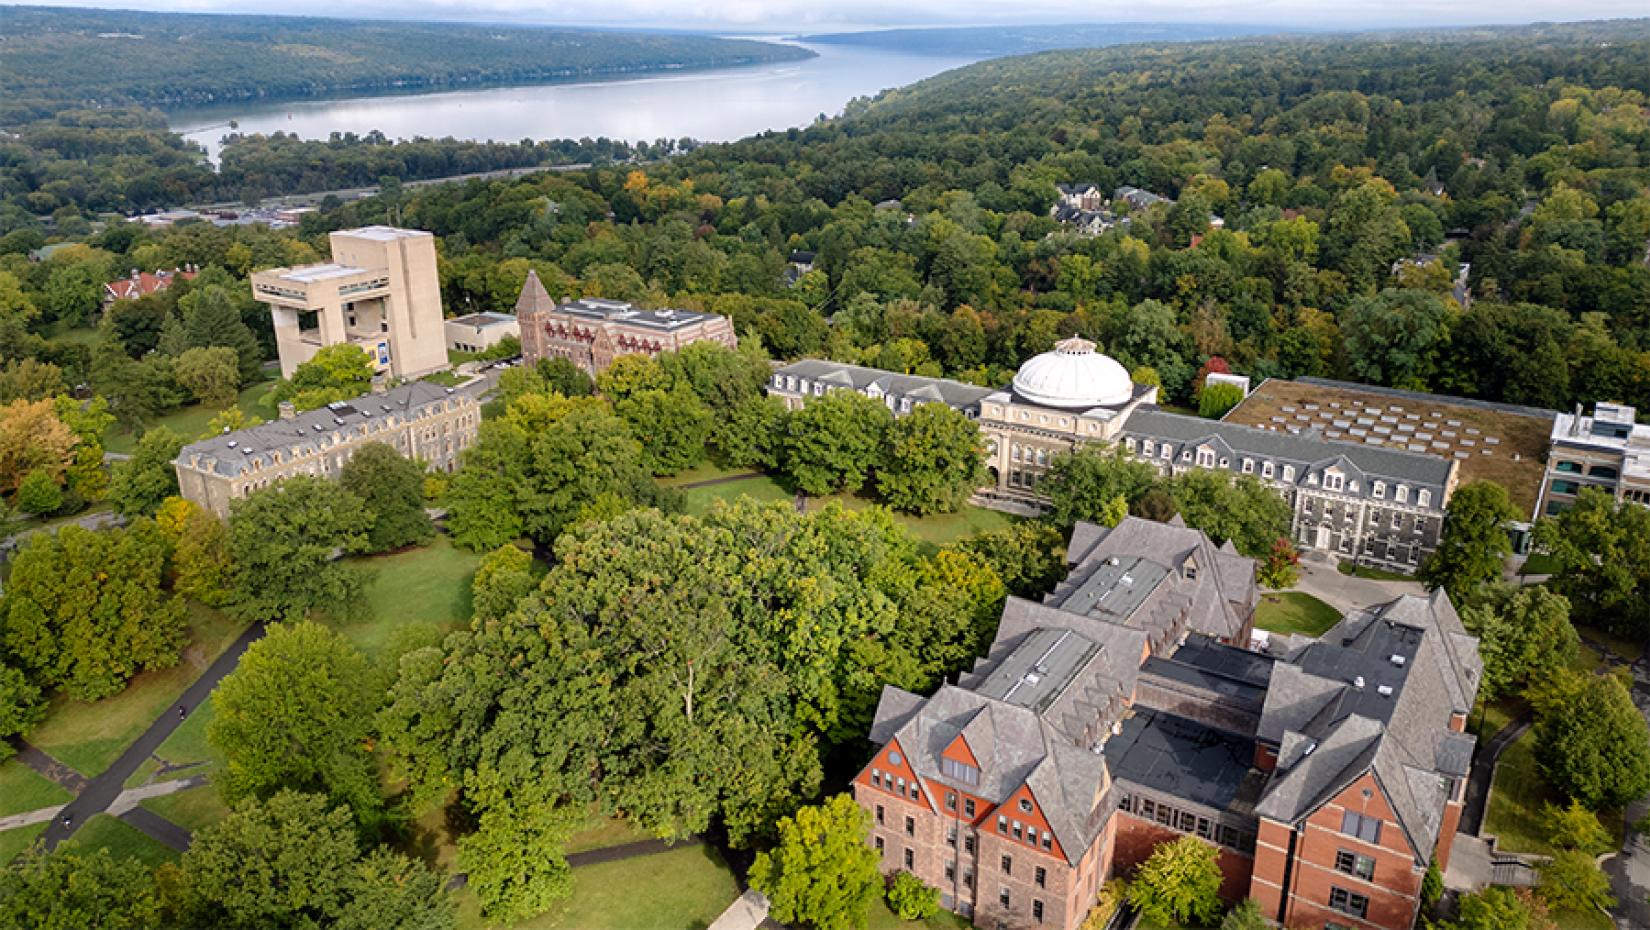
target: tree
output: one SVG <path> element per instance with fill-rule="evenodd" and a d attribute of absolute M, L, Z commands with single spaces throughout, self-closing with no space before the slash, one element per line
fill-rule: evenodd
<path fill-rule="evenodd" d="M 983 463 L 984 447 L 978 426 L 958 411 L 942 403 L 923 403 L 891 425 L 876 477 L 878 491 L 884 502 L 896 509 L 920 515 L 956 512 L 976 489 L 987 482 L 987 473 Z"/>
<path fill-rule="evenodd" d="M 207 427 L 197 439 L 208 439 L 225 433 L 249 428 L 261 424 L 263 419 L 254 415 L 248 415 L 237 406 L 229 406 L 220 411 L 209 420 Z"/>
<path fill-rule="evenodd" d="M 174 546 L 169 572 L 173 590 L 210 607 L 225 607 L 232 599 L 233 566 L 227 527 L 214 513 L 180 497 L 167 498 L 156 512 L 156 523 Z"/>
<path fill-rule="evenodd" d="M 1578 850 L 1560 850 L 1540 871 L 1540 881 L 1537 892 L 1549 907 L 1557 911 L 1567 911 L 1591 914 L 1606 912 L 1617 903 L 1611 893 L 1610 879 L 1598 866 L 1591 854 Z"/>
<path fill-rule="evenodd" d="M 1549 840 L 1556 848 L 1577 850 L 1593 857 L 1610 850 L 1615 841 L 1600 822 L 1597 815 L 1573 799 L 1568 806 L 1561 807 L 1549 803 L 1543 804 L 1543 818 L 1549 825 Z"/>
<path fill-rule="evenodd" d="M 525 532 L 545 545 L 555 540 L 565 528 L 579 519 L 582 511 L 605 495 L 626 504 L 646 506 L 664 499 L 644 467 L 644 452 L 625 422 L 612 414 L 600 399 L 576 400 L 563 414 L 530 441 L 524 473 L 516 489 L 516 504 Z"/>
<path fill-rule="evenodd" d="M 0 494 L 13 494 L 31 473 L 42 471 L 56 484 L 63 480 L 73 459 L 77 436 L 58 418 L 53 400 L 28 401 L 16 400 L 0 409 Z"/>
<path fill-rule="evenodd" d="M 1231 476 L 1225 472 L 1203 469 L 1195 469 L 1176 476 L 1168 481 L 1168 490 L 1180 515 L 1188 525 L 1206 532 L 1218 545 L 1230 540 L 1240 553 L 1252 557 L 1263 557 L 1271 551 L 1278 540 L 1288 538 L 1291 516 L 1289 505 L 1282 498 L 1251 475 Z"/>
<path fill-rule="evenodd" d="M 1492 588 L 1482 602 L 1461 608 L 1463 624 L 1478 636 L 1480 653 L 1484 666 L 1481 693 L 1485 701 L 1517 693 L 1527 686 L 1541 684 L 1561 670 L 1569 667 L 1579 648 L 1579 637 L 1569 619 L 1569 601 L 1540 585 L 1520 588 L 1502 587 Z"/>
<path fill-rule="evenodd" d="M 770 898 L 774 918 L 785 923 L 798 923 L 824 930 L 847 930 L 864 927 L 881 882 L 878 854 L 867 845 L 867 814 L 847 794 L 839 794 L 816 806 L 805 807 L 778 822 L 779 839 L 774 849 L 758 853 L 750 872 L 750 885 Z"/>
<path fill-rule="evenodd" d="M 247 798 L 269 798 L 284 789 L 324 795 L 333 802 L 348 804 L 363 822 L 371 822 L 381 806 L 375 769 L 368 746 L 373 717 L 382 698 L 369 687 L 367 660 L 339 634 L 310 622 L 271 627 L 265 637 L 249 647 L 234 671 L 223 679 L 213 695 L 214 716 L 207 730 L 207 741 L 225 760 L 216 782 L 225 800 L 233 804 Z"/>
<path fill-rule="evenodd" d="M 14 502 L 18 510 L 26 514 L 37 515 L 48 514 L 56 511 L 63 506 L 63 492 L 59 485 L 44 468 L 38 468 L 28 473 L 17 489 Z"/>
<path fill-rule="evenodd" d="M 164 426 L 157 426 L 144 432 L 131 458 L 115 462 L 112 467 L 108 498 L 117 511 L 127 516 L 153 515 L 166 498 L 177 495 L 179 490 L 177 474 L 173 464 L 187 440 Z"/>
<path fill-rule="evenodd" d="M 670 389 L 672 380 L 657 358 L 640 354 L 627 354 L 616 357 L 596 378 L 596 385 L 601 394 L 615 404 L 645 391 L 665 391 Z"/>
<path fill-rule="evenodd" d="M 1340 320 L 1348 366 L 1355 377 L 1364 382 L 1425 391 L 1432 383 L 1441 351 L 1446 343 L 1451 312 L 1441 297 L 1421 291 L 1389 289 L 1355 302 L 1345 311 Z"/>
<path fill-rule="evenodd" d="M 230 540 L 236 598 L 230 608 L 245 619 L 301 620 L 312 612 L 350 617 L 361 611 L 362 578 L 334 560 L 336 552 L 357 552 L 365 547 L 373 518 L 359 498 L 334 482 L 310 476 L 294 476 L 231 503 Z"/>
<path fill-rule="evenodd" d="M 1050 498 L 1049 520 L 1064 533 L 1080 521 L 1095 521 L 1108 511 L 1115 499 L 1121 498 L 1131 506 L 1155 485 L 1157 476 L 1151 466 L 1127 456 L 1119 450 L 1090 445 L 1078 447 L 1071 453 L 1054 457 L 1040 490 Z"/>
<path fill-rule="evenodd" d="M 221 347 L 191 348 L 179 355 L 174 362 L 174 372 L 179 384 L 205 406 L 215 410 L 221 410 L 234 404 L 241 378 L 235 349 Z"/>
<path fill-rule="evenodd" d="M 1172 841 L 1159 843 L 1145 863 L 1141 865 L 1129 887 L 1128 900 L 1148 919 L 1159 924 L 1210 923 L 1221 910 L 1219 894 L 1222 878 L 1215 848 L 1193 836 L 1184 836 Z"/>
<path fill-rule="evenodd" d="M 23 736 L 45 717 L 46 707 L 41 690 L 30 682 L 21 670 L 0 662 L 0 762 L 6 761 L 15 751 L 10 739 L 15 736 Z"/>
<path fill-rule="evenodd" d="M 240 930 L 294 930 L 321 926 L 352 930 L 449 930 L 456 924 L 453 902 L 441 888 L 441 878 L 420 863 L 384 849 L 362 855 L 348 808 L 330 807 L 324 797 L 283 790 L 265 801 L 244 800 L 223 820 L 197 832 L 181 863 L 180 914 L 185 924 Z"/>
<path fill-rule="evenodd" d="M 172 667 L 178 662 L 188 631 L 183 602 L 162 588 L 170 546 L 152 520 L 140 518 L 126 528 L 92 531 L 71 524 L 55 533 L 33 534 L 15 558 L 0 607 L 0 645 L 40 686 L 60 689 L 79 700 L 92 701 L 115 694 L 140 670 Z"/>
<path fill-rule="evenodd" d="M 1507 526 L 1520 516 L 1502 485 L 1488 481 L 1475 481 L 1458 488 L 1447 506 L 1444 527 L 1438 546 L 1421 567 L 1419 579 L 1430 588 L 1444 588 L 1456 602 L 1464 602 L 1483 585 L 1502 577 L 1505 561 L 1512 551 Z"/>
<path fill-rule="evenodd" d="M 1246 898 L 1235 906 L 1223 917 L 1218 930 L 1269 930 L 1271 925 L 1264 916 L 1258 903 L 1253 898 Z"/>
<path fill-rule="evenodd" d="M 1198 397 L 1198 413 L 1202 418 L 1219 419 L 1244 399 L 1244 392 L 1238 385 L 1225 382 L 1218 382 L 1204 388 Z"/>
<path fill-rule="evenodd" d="M 997 529 L 977 533 L 958 542 L 955 547 L 982 559 L 992 567 L 1010 594 L 1024 598 L 1037 599 L 1052 590 L 1065 574 L 1065 543 L 1058 529 L 1042 521 L 1022 521 Z"/>
<path fill-rule="evenodd" d="M 253 333 L 244 323 L 241 309 L 237 304 L 237 295 L 245 292 L 246 285 L 242 282 L 238 287 L 218 269 L 206 269 L 194 282 L 190 292 L 177 300 L 182 315 L 184 336 L 188 346 L 196 348 L 226 348 L 234 352 L 238 382 L 245 383 L 257 378 L 263 354 Z"/>
<path fill-rule="evenodd" d="M 786 473 L 798 489 L 809 495 L 822 496 L 842 490 L 856 491 L 862 487 L 872 471 L 879 466 L 886 436 L 894 421 L 893 414 L 881 402 L 853 391 L 837 390 L 812 399 L 787 418 L 784 463 Z"/>
<path fill-rule="evenodd" d="M 1642 637 L 1650 633 L 1650 508 L 1616 502 L 1608 492 L 1584 487 L 1573 506 L 1555 516 L 1543 518 L 1536 523 L 1535 543 L 1557 563 L 1550 585 L 1569 599 L 1579 621 L 1599 625 L 1625 636 Z"/>
<path fill-rule="evenodd" d="M 775 469 L 781 463 L 788 411 L 783 400 L 777 397 L 762 395 L 740 404 L 712 425 L 711 443 L 713 448 L 712 455 L 719 463 L 729 467 Z"/>
<path fill-rule="evenodd" d="M 85 851 L 72 840 L 50 854 L 36 848 L 0 872 L 0 926 L 31 928 L 35 930 L 82 930 L 91 926 L 104 930 L 147 930 L 162 924 L 162 903 L 149 868 L 135 858 L 115 858 L 107 848 Z"/>
<path fill-rule="evenodd" d="M 940 904 L 940 889 L 929 886 L 911 872 L 899 871 L 887 882 L 886 897 L 889 908 L 902 920 L 909 921 L 925 920 L 937 914 Z"/>
<path fill-rule="evenodd" d="M 140 361 L 130 357 L 117 341 L 105 340 L 93 351 L 90 381 L 99 394 L 107 399 L 110 410 L 118 421 L 130 431 L 136 432 L 158 416 L 178 406 L 183 399 L 174 377 L 171 358 L 151 354 Z"/>
<path fill-rule="evenodd" d="M 615 410 L 642 445 L 644 467 L 654 475 L 672 475 L 698 464 L 704 457 L 712 426 L 712 412 L 686 387 L 670 390 L 648 389 L 635 392 L 616 403 Z"/>
<path fill-rule="evenodd" d="M 63 379 L 62 369 L 56 365 L 29 358 L 10 361 L 0 368 L 0 405 L 5 405 L 17 400 L 30 401 L 47 400 L 58 395 L 67 393 L 67 387 Z"/>
<path fill-rule="evenodd" d="M 1622 805 L 1650 791 L 1650 730 L 1621 681 L 1612 675 L 1592 676 L 1566 671 L 1555 676 L 1536 698 L 1535 757 L 1544 777 L 1556 790 L 1593 810 Z"/>
<path fill-rule="evenodd" d="M 538 585 L 538 579 L 533 558 L 530 554 L 513 545 L 505 545 L 484 556 L 477 568 L 472 584 L 472 602 L 476 619 L 485 622 L 501 619 Z"/>
<path fill-rule="evenodd" d="M 595 393 L 595 384 L 591 377 L 569 359 L 558 357 L 540 360 L 533 370 L 543 381 L 546 390 L 569 397 L 586 396 Z"/>
<path fill-rule="evenodd" d="M 515 798 L 510 805 L 484 808 L 477 819 L 477 829 L 459 841 L 459 865 L 466 871 L 470 888 L 490 921 L 512 922 L 543 912 L 572 893 L 572 875 L 564 854 L 566 841 L 584 820 L 582 810 L 559 805 L 535 792 L 523 792 L 532 797 Z"/>
<path fill-rule="evenodd" d="M 1546 905 L 1528 890 L 1493 885 L 1478 891 L 1463 895 L 1459 903 L 1459 916 L 1453 927 L 1457 930 L 1556 930 L 1556 925 L 1549 916 Z"/>
<path fill-rule="evenodd" d="M 291 377 L 278 383 L 273 391 L 275 399 L 282 402 L 291 401 L 299 411 L 317 408 L 330 403 L 352 399 L 370 391 L 374 371 L 372 359 L 362 348 L 349 343 L 339 343 L 322 348 L 308 360 L 295 368 Z"/>
<path fill-rule="evenodd" d="M 371 527 L 367 534 L 366 552 L 383 552 L 426 542 L 434 535 L 434 526 L 424 508 L 423 491 L 424 469 L 385 443 L 373 442 L 359 447 L 340 471 L 339 480 L 342 487 L 360 499 L 372 516 Z"/>
<path fill-rule="evenodd" d="M 1273 544 L 1266 557 L 1256 568 L 1256 579 L 1262 586 L 1275 590 L 1280 590 L 1292 587 L 1298 582 L 1300 557 L 1299 553 L 1288 538 L 1279 538 Z"/>

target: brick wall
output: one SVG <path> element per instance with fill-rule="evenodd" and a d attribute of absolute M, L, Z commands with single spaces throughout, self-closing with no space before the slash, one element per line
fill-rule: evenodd
<path fill-rule="evenodd" d="M 1111 874 L 1127 877 L 1148 859 L 1157 845 L 1189 835 L 1120 811 L 1111 818 L 1116 824 L 1112 850 Z M 1217 860 L 1223 875 L 1221 897 L 1230 902 L 1236 902 L 1249 894 L 1254 860 L 1228 848 L 1217 846 Z"/>

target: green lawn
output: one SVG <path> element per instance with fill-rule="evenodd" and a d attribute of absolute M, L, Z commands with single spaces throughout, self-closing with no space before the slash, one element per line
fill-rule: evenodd
<path fill-rule="evenodd" d="M 748 496 L 760 502 L 791 501 L 795 495 L 779 485 L 777 481 L 767 476 L 759 476 L 707 487 L 691 489 L 685 492 L 687 513 L 694 515 L 702 515 L 710 509 L 714 502 L 720 500 L 732 502 L 742 497 Z"/>
<path fill-rule="evenodd" d="M 1304 592 L 1265 593 L 1257 610 L 1255 624 L 1257 628 L 1284 634 L 1301 634 L 1314 637 L 1319 636 L 1335 624 L 1340 617 L 1339 611 L 1326 603 Z"/>
<path fill-rule="evenodd" d="M 1015 522 L 1020 519 L 1009 514 L 965 504 L 958 512 L 920 517 L 890 510 L 893 520 L 920 538 L 936 546 L 943 546 L 979 532 L 997 529 Z M 863 510 L 877 506 L 877 502 L 864 496 L 843 493 L 823 498 L 810 498 L 808 504 L 810 512 L 835 501 L 850 510 Z"/>
<path fill-rule="evenodd" d="M 73 835 L 74 842 L 83 849 L 94 850 L 101 847 L 107 848 L 115 858 L 128 857 L 136 858 L 152 868 L 164 863 L 178 861 L 179 853 L 155 840 L 135 828 L 108 814 L 97 814 Z"/>
<path fill-rule="evenodd" d="M 339 632 L 372 657 L 382 652 L 399 628 L 425 626 L 447 631 L 467 623 L 472 615 L 471 582 L 480 556 L 453 546 L 445 536 L 438 536 L 430 545 L 399 553 L 350 559 L 350 563 L 374 574 L 366 594 L 374 612 L 371 620 L 338 626 Z"/>
<path fill-rule="evenodd" d="M 0 832 L 0 865 L 10 862 L 28 848 L 35 838 L 45 831 L 47 823 L 33 825 Z"/>
<path fill-rule="evenodd" d="M 1547 553 L 1532 553 L 1526 559 L 1520 569 L 1520 574 L 1533 575 L 1545 575 L 1552 574 L 1557 568 L 1557 561 Z"/>
<path fill-rule="evenodd" d="M 622 820 L 593 814 L 592 819 L 588 825 L 570 837 L 564 851 L 569 854 L 645 841 L 652 837 Z"/>
<path fill-rule="evenodd" d="M 1362 565 L 1354 566 L 1350 563 L 1342 562 L 1338 567 L 1339 572 L 1346 575 L 1373 580 L 1388 581 L 1401 581 L 1414 582 L 1414 576 L 1392 571 L 1384 570 Z"/>
<path fill-rule="evenodd" d="M 90 778 L 102 772 L 162 713 L 166 712 L 179 696 L 241 632 L 240 625 L 218 611 L 190 603 L 191 639 L 180 664 L 171 668 L 143 673 L 132 679 L 120 694 L 89 704 L 58 695 L 52 699 L 47 717 L 28 737 L 31 742 Z"/>
<path fill-rule="evenodd" d="M 189 830 L 193 833 L 218 822 L 228 815 L 229 810 L 222 802 L 215 787 L 208 784 L 177 793 L 140 802 L 140 806 Z"/>
<path fill-rule="evenodd" d="M 210 421 L 219 411 L 197 404 L 180 408 L 158 419 L 148 426 L 166 426 L 189 441 L 199 438 L 206 430 Z M 263 379 L 240 391 L 236 402 L 244 413 L 270 419 L 275 415 L 274 403 L 265 403 L 263 396 L 275 383 L 274 379 Z M 119 424 L 112 424 L 104 437 L 104 447 L 109 452 L 130 453 L 135 449 L 139 436 L 128 431 Z"/>
<path fill-rule="evenodd" d="M 752 468 L 724 468 L 708 461 L 674 475 L 658 477 L 655 481 L 664 486 L 679 486 L 739 475 L 752 475 L 756 473 Z"/>
<path fill-rule="evenodd" d="M 448 370 L 440 370 L 426 375 L 419 379 L 446 387 L 455 387 L 469 380 Z"/>
<path fill-rule="evenodd" d="M 926 920 L 912 921 L 902 920 L 887 907 L 885 898 L 879 897 L 871 907 L 866 930 L 967 930 L 971 925 L 966 919 L 947 911 L 942 910 L 933 917 Z"/>
<path fill-rule="evenodd" d="M 36 773 L 25 765 L 13 758 L 0 765 L 0 817 L 23 813 L 50 806 L 61 806 L 73 797 L 67 790 Z"/>
<path fill-rule="evenodd" d="M 1582 637 L 1584 643 L 1590 640 L 1601 644 L 1613 654 L 1625 662 L 1630 663 L 1637 661 L 1643 654 L 1645 643 L 1642 639 L 1625 637 L 1591 626 L 1578 626 L 1577 630 Z"/>
<path fill-rule="evenodd" d="M 1543 804 L 1563 805 L 1564 800 L 1548 786 L 1539 773 L 1533 753 L 1534 733 L 1527 732 L 1503 751 L 1497 763 L 1482 832 L 1497 835 L 1499 848 L 1507 851 L 1551 855 L 1554 851 L 1548 842 L 1549 826 L 1543 815 Z"/>
<path fill-rule="evenodd" d="M 544 915 L 508 926 L 515 930 L 681 930 L 707 927 L 741 892 L 733 875 L 714 848 L 697 846 L 574 869 L 572 897 Z M 492 926 L 481 919 L 475 899 L 467 892 L 460 892 L 459 928 L 469 930 Z"/>

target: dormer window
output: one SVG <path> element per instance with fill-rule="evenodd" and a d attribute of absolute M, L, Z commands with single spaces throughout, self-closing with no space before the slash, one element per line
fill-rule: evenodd
<path fill-rule="evenodd" d="M 1295 478 L 1295 467 L 1288 465 L 1284 465 L 1282 473 L 1282 480 L 1286 482 L 1292 482 Z M 1268 469 L 1270 469 L 1270 463 L 1268 463 Z"/>
<path fill-rule="evenodd" d="M 1171 447 L 1167 445 L 1163 445 L 1160 449 L 1160 458 L 1166 461 L 1172 458 L 1172 451 Z"/>
<path fill-rule="evenodd" d="M 1379 499 L 1385 498 L 1386 486 L 1384 481 L 1375 481 L 1372 486 L 1372 496 Z"/>
<path fill-rule="evenodd" d="M 1213 451 L 1206 449 L 1200 449 L 1197 453 L 1197 465 L 1200 467 L 1213 467 L 1215 463 L 1215 457 Z"/>
<path fill-rule="evenodd" d="M 1140 450 L 1143 455 L 1149 457 L 1154 453 L 1154 445 L 1153 441 L 1148 439 L 1141 442 Z M 1133 450 L 1133 440 L 1130 440 L 1130 449 Z"/>
<path fill-rule="evenodd" d="M 1406 485 L 1400 484 L 1395 489 L 1394 499 L 1399 503 L 1407 503 L 1409 494 L 1409 490 Z"/>
<path fill-rule="evenodd" d="M 1430 502 L 1430 490 L 1422 489 L 1417 492 L 1417 505 L 1424 507 L 1429 506 Z"/>
<path fill-rule="evenodd" d="M 1198 571 L 1196 562 L 1188 557 L 1183 566 L 1183 576 L 1188 580 L 1196 580 Z"/>
<path fill-rule="evenodd" d="M 1335 491 L 1339 491 L 1343 489 L 1345 484 L 1345 476 L 1336 472 L 1326 472 L 1323 477 L 1323 485 L 1326 490 Z"/>
<path fill-rule="evenodd" d="M 971 786 L 978 786 L 980 771 L 977 767 L 946 757 L 941 758 L 941 772 L 943 777 Z"/>
<path fill-rule="evenodd" d="M 1252 459 L 1246 458 L 1242 460 L 1241 471 L 1244 474 L 1252 474 L 1254 470 L 1254 463 Z"/>

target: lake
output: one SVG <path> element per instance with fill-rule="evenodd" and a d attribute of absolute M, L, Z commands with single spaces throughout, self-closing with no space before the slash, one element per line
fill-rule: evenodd
<path fill-rule="evenodd" d="M 366 133 L 376 129 L 393 138 L 430 137 L 514 142 L 526 138 L 539 139 L 599 137 L 635 142 L 688 137 L 704 141 L 728 141 L 766 130 L 806 126 L 821 114 L 837 115 L 848 101 L 971 63 L 977 59 L 918 55 L 850 47 L 809 45 L 820 57 L 801 61 L 583 83 L 548 84 L 400 95 L 237 104 L 169 111 L 169 126 L 207 148 L 214 161 L 232 119 L 242 133 L 290 132 L 309 139 L 324 139 L 334 132 Z"/>

